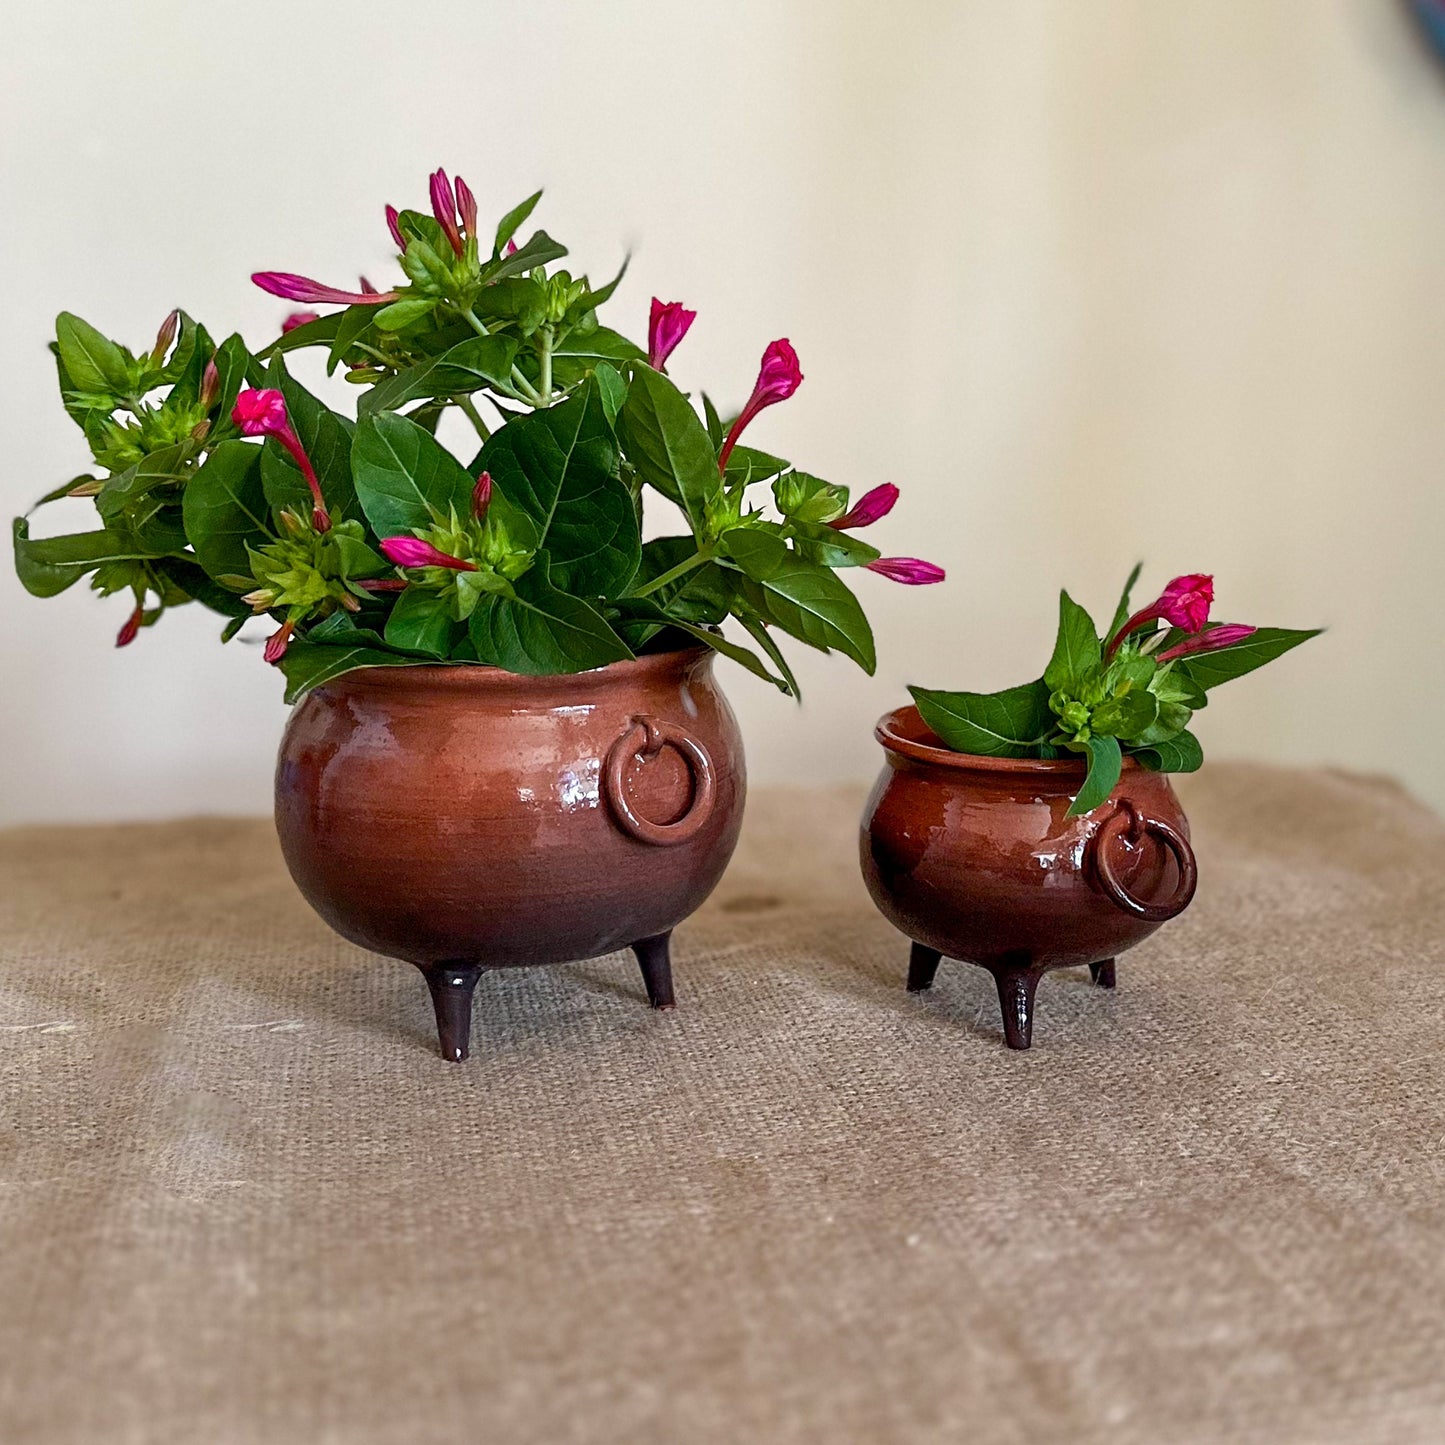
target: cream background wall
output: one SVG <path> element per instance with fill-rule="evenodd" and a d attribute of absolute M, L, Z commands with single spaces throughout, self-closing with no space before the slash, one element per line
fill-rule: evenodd
<path fill-rule="evenodd" d="M 650 294 L 686 299 L 701 315 L 672 369 L 680 381 L 740 402 L 768 339 L 790 336 L 808 377 L 799 395 L 758 422 L 755 440 L 851 486 L 896 480 L 905 498 L 876 538 L 947 565 L 950 582 L 926 591 L 861 580 L 883 661 L 872 680 L 841 659 L 801 658 L 802 710 L 728 669 L 755 779 L 821 781 L 872 774 L 871 722 L 912 682 L 990 688 L 1025 680 L 1047 657 L 1059 583 L 1102 612 L 1138 556 L 1156 582 L 1185 569 L 1217 573 L 1221 617 L 1288 625 L 1331 624 L 1327 638 L 1226 692 L 1199 722 L 1207 752 L 1391 772 L 1445 806 L 1445 628 L 1439 599 L 1445 502 L 1445 78 L 1394 0 L 973 0 L 881 6 L 856 0 L 562 3 L 431 0 L 425 5 L 256 0 L 243 6 L 150 0 L 3 2 L 0 109 L 3 151 L 0 504 L 13 515 L 87 459 L 56 399 L 44 344 L 62 307 L 138 343 L 174 304 L 261 345 L 286 308 L 248 285 L 252 268 L 292 269 L 334 281 L 389 274 L 382 203 L 424 204 L 426 171 L 439 162 L 466 175 L 494 214 L 544 182 L 542 221 L 600 276 L 633 246 L 636 260 L 609 320 L 640 335 Z M 0 579 L 0 821 L 265 809 L 282 711 L 279 680 L 252 647 L 218 648 L 213 617 L 189 607 L 116 653 L 124 606 L 76 589 L 49 603 L 28 599 L 5 567 Z"/>

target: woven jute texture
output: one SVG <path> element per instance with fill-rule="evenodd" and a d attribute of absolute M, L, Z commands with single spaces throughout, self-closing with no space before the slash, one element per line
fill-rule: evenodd
<path fill-rule="evenodd" d="M 209 821 L 0 834 L 0 1439 L 7 1445 L 363 1445 L 780 1442 L 1441 1442 L 1445 1430 L 1445 827 L 1385 782 L 1214 765 L 1183 785 L 1203 876 L 1193 909 L 1121 961 L 1116 995 L 1071 970 L 1044 980 L 1032 1053 L 1003 1049 L 992 982 L 981 970 L 947 962 L 931 995 L 905 993 L 906 944 L 872 910 L 856 873 L 857 794 L 756 793 L 740 855 L 715 896 L 676 936 L 677 1013 L 649 1012 L 631 956 L 484 977 L 471 1062 L 441 1061 L 420 976 L 333 937 L 291 888 L 268 821 Z"/>

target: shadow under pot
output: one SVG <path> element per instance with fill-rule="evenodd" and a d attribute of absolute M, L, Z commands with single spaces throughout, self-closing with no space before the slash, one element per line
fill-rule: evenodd
<path fill-rule="evenodd" d="M 468 1055 L 473 991 L 481 974 L 491 969 L 585 960 L 629 947 L 636 953 L 652 1007 L 673 1007 L 669 941 L 672 930 L 699 907 L 722 876 L 738 838 L 745 793 L 745 768 L 736 719 L 712 675 L 713 652 L 698 648 L 653 655 L 574 675 L 526 677 L 483 666 L 422 665 L 356 669 L 312 690 L 295 709 L 281 739 L 274 810 L 283 855 L 301 893 L 329 925 L 356 945 L 417 965 L 431 990 L 443 1055 L 458 1062 Z"/>
<path fill-rule="evenodd" d="M 989 968 L 996 980 L 1007 1044 L 1016 1050 L 1030 1047 L 1037 982 L 1048 969 L 1088 964 L 1095 984 L 1114 987 L 1116 957 L 1188 907 L 1196 887 L 1196 868 L 1187 821 L 1167 777 L 1126 758 L 1119 782 L 1107 801 L 1084 816 L 1065 816 L 1086 775 L 1083 759 L 1037 760 L 978 757 L 950 751 L 926 727 L 914 706 L 887 713 L 874 730 L 887 758 L 863 815 L 860 842 L 861 866 L 869 892 L 885 917 L 913 941 L 907 985 L 912 992 L 929 988 L 943 955 Z"/>

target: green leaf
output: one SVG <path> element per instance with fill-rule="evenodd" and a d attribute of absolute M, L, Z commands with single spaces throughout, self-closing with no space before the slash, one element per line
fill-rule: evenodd
<path fill-rule="evenodd" d="M 1186 730 L 1168 740 L 1149 747 L 1132 749 L 1131 753 L 1143 767 L 1152 771 L 1185 773 L 1196 771 L 1202 766 L 1203 754 L 1201 746 L 1193 734 Z"/>
<path fill-rule="evenodd" d="M 429 660 L 365 646 L 338 646 L 310 643 L 301 639 L 294 639 L 278 665 L 287 682 L 284 701 L 289 704 L 294 703 L 310 689 L 350 671 L 365 667 L 426 665 Z"/>
<path fill-rule="evenodd" d="M 1093 810 L 1106 801 L 1119 781 L 1122 765 L 1122 751 L 1116 738 L 1094 735 L 1087 742 L 1089 762 L 1085 782 L 1065 816 L 1080 816 Z"/>
<path fill-rule="evenodd" d="M 414 585 L 400 593 L 385 625 L 385 640 L 389 645 L 406 650 L 428 653 L 440 658 L 448 658 L 453 637 L 460 627 L 453 616 L 450 602 L 446 596 Z"/>
<path fill-rule="evenodd" d="M 1126 582 L 1106 635 L 1106 641 L 1112 639 L 1131 615 L 1130 602 L 1132 591 L 1142 571 L 1143 562 L 1139 562 L 1134 566 Z"/>
<path fill-rule="evenodd" d="M 1293 629 L 1261 628 L 1240 642 L 1214 652 L 1197 654 L 1178 659 L 1174 665 L 1179 672 L 1203 689 L 1209 689 L 1253 671 L 1321 633 L 1324 629 L 1297 630 Z"/>
<path fill-rule="evenodd" d="M 725 438 L 725 429 L 714 404 L 707 394 L 703 393 L 701 398 L 704 412 L 704 420 L 709 437 L 715 449 L 720 450 Z"/>
<path fill-rule="evenodd" d="M 261 447 L 233 439 L 219 444 L 188 482 L 183 493 L 183 514 L 186 531 L 201 567 L 213 578 L 228 576 L 248 577 L 252 571 L 247 548 L 263 546 L 271 534 L 270 520 L 261 477 Z"/>
<path fill-rule="evenodd" d="M 878 550 L 850 533 L 822 524 L 790 520 L 785 531 L 797 542 L 800 555 L 823 566 L 834 568 L 865 566 L 881 556 Z"/>
<path fill-rule="evenodd" d="M 384 306 L 376 311 L 374 324 L 379 331 L 397 332 L 430 315 L 439 303 L 437 298 L 406 297 Z"/>
<path fill-rule="evenodd" d="M 735 609 L 734 615 L 772 661 L 786 683 L 786 692 L 801 703 L 801 691 L 791 667 L 762 618 L 742 607 Z"/>
<path fill-rule="evenodd" d="M 283 334 L 256 354 L 256 360 L 269 363 L 273 357 L 295 350 L 324 345 L 330 346 L 334 340 L 345 312 L 340 312 L 327 315 Z"/>
<path fill-rule="evenodd" d="M 149 454 L 139 462 L 121 472 L 113 474 L 107 479 L 95 499 L 97 509 L 107 525 L 118 525 L 132 507 L 158 487 L 182 482 L 184 465 L 199 449 L 197 442 L 183 441 Z"/>
<path fill-rule="evenodd" d="M 598 385 L 593 380 L 564 402 L 515 418 L 500 428 L 483 447 L 479 458 L 503 498 L 533 520 L 538 545 L 551 555 L 553 582 L 568 592 L 595 597 L 613 597 L 622 591 L 636 574 L 640 556 L 639 522 L 631 493 L 617 475 L 618 450 Z"/>
<path fill-rule="evenodd" d="M 362 417 L 356 431 L 352 455 L 356 489 L 366 516 L 378 537 L 384 538 L 426 528 L 455 512 L 459 518 L 468 515 L 474 480 L 455 458 L 425 429 L 409 419 L 387 411 Z"/>
<path fill-rule="evenodd" d="M 188 596 L 214 611 L 230 618 L 238 625 L 253 616 L 253 610 L 235 594 L 213 580 L 200 566 L 184 558 L 174 557 L 161 559 L 152 564 L 155 570 Z"/>
<path fill-rule="evenodd" d="M 975 755 L 1020 758 L 1043 756 L 1055 721 L 1048 705 L 1050 688 L 1041 680 L 994 693 L 949 692 L 909 687 L 923 721 L 946 746 L 958 752 Z"/>
<path fill-rule="evenodd" d="M 748 485 L 774 477 L 788 469 L 790 464 L 785 460 L 756 448 L 736 444 L 729 456 L 725 472 L 725 479 L 729 488 L 738 485 Z M 805 473 L 795 473 L 796 476 L 826 487 L 831 485 Z"/>
<path fill-rule="evenodd" d="M 485 387 L 507 384 L 518 346 L 515 337 L 498 336 L 475 336 L 424 362 L 387 378 L 362 393 L 357 408 L 361 415 L 382 411 L 397 411 L 412 400 L 469 394 Z"/>
<path fill-rule="evenodd" d="M 1073 601 L 1065 590 L 1060 592 L 1059 626 L 1054 651 L 1043 679 L 1051 691 L 1061 690 L 1073 696 L 1078 696 L 1087 678 L 1100 667 L 1102 650 L 1093 622 L 1087 611 Z"/>
<path fill-rule="evenodd" d="M 238 395 L 245 383 L 247 370 L 251 357 L 242 337 L 237 333 L 226 338 L 216 349 L 214 356 L 219 381 L 218 398 L 214 408 L 213 427 L 230 425 L 230 419 Z"/>
<path fill-rule="evenodd" d="M 695 624 L 672 615 L 655 605 L 652 598 L 640 599 L 624 599 L 616 605 L 627 618 L 655 623 L 657 632 L 669 627 L 683 632 L 788 694 L 790 690 L 786 681 L 770 673 L 762 661 L 751 651 L 731 641 L 716 627 Z"/>
<path fill-rule="evenodd" d="M 681 504 L 696 537 L 704 537 L 708 503 L 722 491 L 716 455 L 706 429 L 687 399 L 670 380 L 645 365 L 636 366 L 626 404 L 619 418 L 619 433 L 626 455 L 642 479 Z"/>
<path fill-rule="evenodd" d="M 348 351 L 376 324 L 377 306 L 365 304 L 355 304 L 340 313 L 328 356 L 326 371 L 331 376 Z"/>
<path fill-rule="evenodd" d="M 871 674 L 876 665 L 873 635 L 857 599 L 832 571 L 797 555 L 776 535 L 754 528 L 733 528 L 720 538 L 725 558 L 745 576 L 744 594 L 755 612 L 801 640 L 824 651 L 837 647 Z"/>
<path fill-rule="evenodd" d="M 130 560 L 148 560 L 163 554 L 138 545 L 136 539 L 112 530 L 103 530 L 43 539 L 30 539 L 27 519 L 15 518 L 12 531 L 16 572 L 22 584 L 33 596 L 47 597 L 57 595 L 103 563 Z"/>
<path fill-rule="evenodd" d="M 608 362 L 599 362 L 593 372 L 602 404 L 610 426 L 615 429 L 620 412 L 626 400 L 628 386 L 622 375 Z"/>
<path fill-rule="evenodd" d="M 530 216 L 543 195 L 543 191 L 540 189 L 514 207 L 502 218 L 497 227 L 494 244 L 494 254 L 499 257 L 507 243 Z"/>
<path fill-rule="evenodd" d="M 495 281 L 503 278 L 522 274 L 548 262 L 563 257 L 567 254 L 567 248 L 554 240 L 544 231 L 539 230 L 511 256 L 505 256 L 483 269 L 482 276 L 485 281 Z"/>
<path fill-rule="evenodd" d="M 523 675 L 551 675 L 583 671 L 631 658 L 633 654 L 600 613 L 583 600 L 558 590 L 549 580 L 549 560 L 546 552 L 538 553 L 532 569 L 513 584 L 513 597 L 489 593 L 478 600 L 468 628 L 479 660 Z"/>
<path fill-rule="evenodd" d="M 73 313 L 63 312 L 57 317 L 56 332 L 60 360 L 75 390 L 86 393 L 125 395 L 130 388 L 129 369 L 121 348 Z"/>

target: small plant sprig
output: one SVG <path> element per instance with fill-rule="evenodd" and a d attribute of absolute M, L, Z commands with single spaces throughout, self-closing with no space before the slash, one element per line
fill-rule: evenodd
<path fill-rule="evenodd" d="M 943 580 L 942 569 L 914 558 L 888 558 L 854 534 L 890 512 L 899 489 L 884 483 L 860 497 L 740 440 L 762 411 L 793 396 L 804 377 L 788 340 L 769 343 L 747 404 L 728 422 L 705 395 L 700 413 L 665 371 L 697 313 L 653 299 L 645 349 L 597 320 L 627 268 L 601 286 L 554 265 L 567 251 L 541 229 L 517 242 L 542 193 L 517 205 L 484 237 L 471 187 L 439 170 L 429 178 L 430 212 L 385 208 L 403 279 L 389 289 L 344 290 L 289 272 L 255 272 L 261 289 L 309 309 L 287 315 L 278 338 L 253 355 L 237 335 L 216 346 L 200 325 L 174 311 L 147 353 L 134 354 L 71 314 L 60 316 L 54 345 L 63 402 L 87 438 L 96 468 L 40 499 L 93 498 L 101 529 L 35 539 L 27 517 L 13 524 L 16 569 L 29 591 L 48 597 L 88 575 L 101 594 L 129 591 L 134 605 L 116 640 L 126 646 L 171 607 L 194 600 L 226 615 L 225 641 L 253 614 L 275 621 L 264 655 L 286 673 L 289 698 L 355 667 L 477 662 L 529 674 L 574 672 L 701 641 L 793 695 L 798 691 L 775 631 L 874 669 L 874 638 L 859 603 L 838 573 L 854 566 L 909 585 Z M 325 350 L 327 370 L 360 387 L 355 421 L 324 404 L 289 373 L 286 356 L 307 347 Z M 649 492 L 679 508 L 687 531 L 642 542 L 642 511 Z M 456 411 L 477 434 L 474 452 L 460 459 L 436 438 L 439 421 Z M 722 633 L 731 617 L 758 651 Z"/>
<path fill-rule="evenodd" d="M 1151 605 L 1131 613 L 1130 597 L 1142 567 L 1134 567 L 1106 633 L 1101 637 L 1089 613 L 1061 591 L 1059 627 L 1052 659 L 1040 680 L 992 694 L 941 691 L 909 687 L 924 722 L 949 749 L 979 756 L 1050 759 L 1071 752 L 1087 755 L 1087 779 L 1069 809 L 1070 817 L 1086 813 L 1104 803 L 1118 782 L 1126 754 L 1155 772 L 1191 772 L 1202 766 L 1203 750 L 1189 728 L 1193 713 L 1206 705 L 1210 689 L 1262 666 L 1321 632 L 1209 622 L 1214 583 L 1211 575 L 1190 574 L 1173 579 Z"/>

